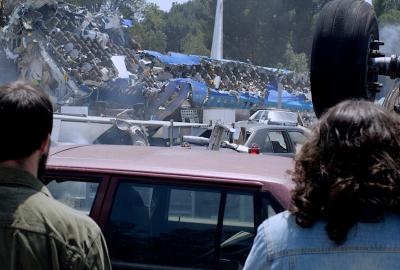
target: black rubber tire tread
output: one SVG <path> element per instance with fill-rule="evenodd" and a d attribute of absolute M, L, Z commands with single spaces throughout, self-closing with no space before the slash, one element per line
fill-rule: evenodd
<path fill-rule="evenodd" d="M 310 74 L 313 105 L 317 116 L 319 117 L 328 109 L 343 100 L 355 98 L 360 99 L 367 99 L 371 100 L 375 98 L 374 93 L 368 91 L 368 59 L 371 37 L 376 40 L 379 39 L 379 33 L 377 19 L 371 5 L 362 0 L 333 0 L 325 5 L 320 14 L 316 27 L 313 43 Z"/>

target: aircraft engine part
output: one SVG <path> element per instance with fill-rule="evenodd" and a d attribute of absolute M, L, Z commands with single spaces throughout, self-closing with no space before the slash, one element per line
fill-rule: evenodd
<path fill-rule="evenodd" d="M 313 44 L 311 60 L 311 89 L 314 108 L 317 116 L 321 116 L 326 110 L 343 100 L 353 98 L 357 98 L 373 100 L 379 88 L 379 84 L 377 83 L 379 71 L 368 67 L 370 59 L 383 56 L 379 51 L 379 46 L 383 44 L 379 40 L 379 33 L 377 19 L 371 5 L 364 1 L 358 0 L 334 0 L 327 3 L 321 12 L 317 24 Z"/>
<path fill-rule="evenodd" d="M 117 118 L 115 122 L 116 127 L 120 130 L 128 133 L 131 137 L 133 144 L 133 145 L 142 146 L 150 146 L 150 144 L 148 140 L 148 136 L 144 130 L 139 126 L 133 125 L 122 119 Z"/>
<path fill-rule="evenodd" d="M 185 142 L 190 143 L 195 145 L 208 146 L 210 141 L 210 140 L 211 139 L 202 137 L 196 136 L 183 136 L 182 140 Z"/>
<path fill-rule="evenodd" d="M 390 111 L 393 111 L 400 114 L 400 86 L 399 82 L 395 82 L 395 84 L 393 88 L 386 96 L 382 105 Z"/>

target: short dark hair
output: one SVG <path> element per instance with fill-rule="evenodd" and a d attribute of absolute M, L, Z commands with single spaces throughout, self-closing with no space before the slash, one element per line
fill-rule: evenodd
<path fill-rule="evenodd" d="M 345 101 L 330 109 L 321 119 L 309 141 L 302 148 L 295 161 L 295 168 L 291 175 L 296 185 L 293 192 L 291 212 L 295 215 L 297 224 L 304 228 L 312 226 L 317 220 L 325 220 L 327 223 L 325 227 L 329 237 L 338 244 L 344 242 L 351 227 L 358 222 L 376 220 L 382 218 L 385 211 L 400 212 L 400 117 L 387 111 L 383 108 L 370 102 L 357 100 L 359 101 Z"/>
<path fill-rule="evenodd" d="M 51 132 L 53 123 L 53 108 L 49 97 L 42 91 L 26 82 L 21 81 L 17 81 L 4 86 L 0 86 L 0 123 L 1 127 L 0 136 L 0 161 L 13 160 L 22 159 L 28 157 L 41 147 L 43 142 Z"/>

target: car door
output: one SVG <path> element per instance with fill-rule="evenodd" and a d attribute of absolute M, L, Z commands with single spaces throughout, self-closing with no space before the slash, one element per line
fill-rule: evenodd
<path fill-rule="evenodd" d="M 113 269 L 239 269 L 243 266 L 252 244 L 258 225 L 262 222 L 263 212 L 261 193 L 258 188 L 250 187 L 243 187 L 239 188 L 216 185 L 202 184 L 174 181 L 162 181 L 155 179 L 144 179 L 128 177 L 114 177 L 100 218 L 100 224 L 104 231 L 113 265 Z M 271 204 L 277 211 L 282 209 Z"/>

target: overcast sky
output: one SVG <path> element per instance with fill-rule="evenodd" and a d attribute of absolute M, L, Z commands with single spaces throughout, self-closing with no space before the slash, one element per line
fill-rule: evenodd
<path fill-rule="evenodd" d="M 169 11 L 171 7 L 173 2 L 184 3 L 184 2 L 188 2 L 188 0 L 145 0 L 148 2 L 156 3 L 161 9 L 165 11 Z"/>

